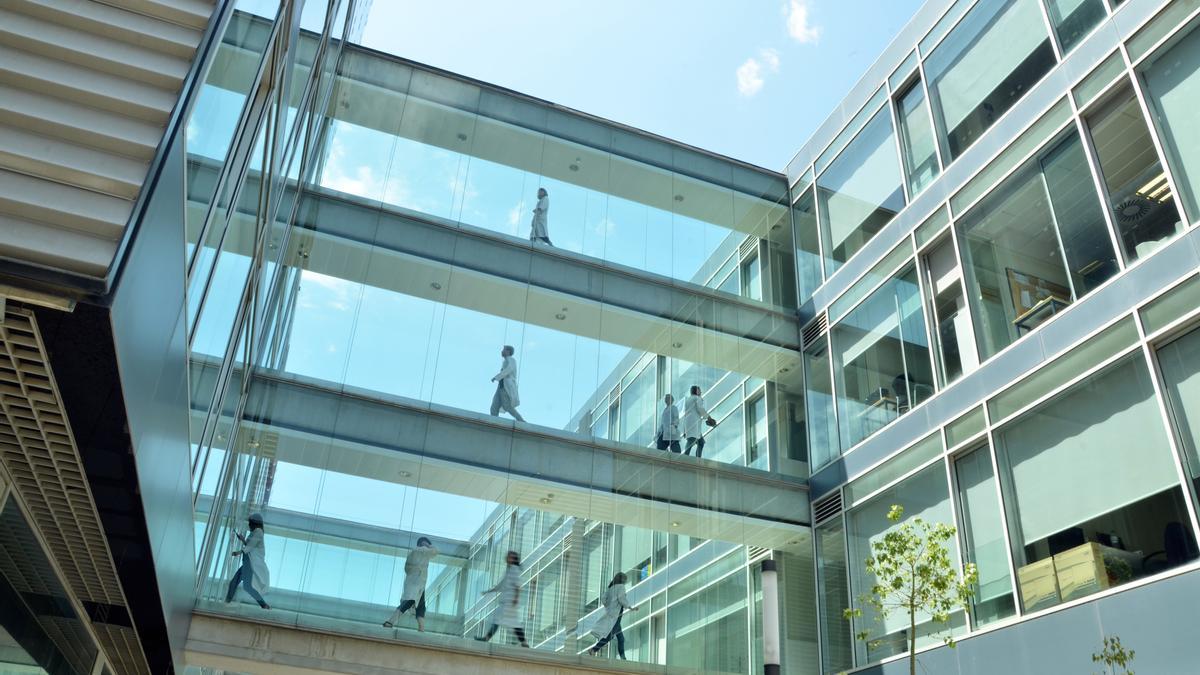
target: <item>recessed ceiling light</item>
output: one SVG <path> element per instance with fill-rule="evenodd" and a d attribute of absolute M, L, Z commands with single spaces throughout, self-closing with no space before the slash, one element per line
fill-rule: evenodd
<path fill-rule="evenodd" d="M 401 477 L 405 477 L 406 478 L 411 476 L 412 474 L 408 471 L 403 471 L 403 470 L 399 472 L 399 476 Z"/>
<path fill-rule="evenodd" d="M 431 282 L 429 286 L 435 290 L 440 290 L 442 289 L 442 285 L 438 282 Z"/>
<path fill-rule="evenodd" d="M 457 136 L 458 140 L 462 141 L 466 141 L 468 137 L 467 134 L 461 132 L 457 134 Z"/>
<path fill-rule="evenodd" d="M 566 314 L 560 312 L 555 314 L 555 318 L 559 320 L 563 320 L 567 319 Z"/>
<path fill-rule="evenodd" d="M 679 202 L 683 202 L 684 200 L 684 196 L 680 194 L 676 194 L 674 197 L 674 201 Z"/>
<path fill-rule="evenodd" d="M 683 343 L 678 341 L 672 343 L 672 347 L 676 349 L 680 349 L 683 345 Z"/>
<path fill-rule="evenodd" d="M 671 527 L 676 527 L 674 528 L 680 527 L 681 523 L 678 521 L 672 521 L 671 523 Z"/>
<path fill-rule="evenodd" d="M 579 171 L 580 166 L 576 163 L 572 163 L 568 167 L 570 171 L 575 172 Z"/>
<path fill-rule="evenodd" d="M 545 497 L 540 499 L 541 504 L 549 504 L 551 503 L 551 499 Z"/>
<path fill-rule="evenodd" d="M 779 372 L 782 374 L 790 371 L 790 368 L 789 368 L 785 366 L 781 368 Z"/>

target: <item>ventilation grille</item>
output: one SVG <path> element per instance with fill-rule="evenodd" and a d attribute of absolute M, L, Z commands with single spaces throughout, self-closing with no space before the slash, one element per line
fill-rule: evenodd
<path fill-rule="evenodd" d="M 827 313 L 822 312 L 818 314 L 803 327 L 801 331 L 802 349 L 806 350 L 825 336 L 828 330 L 828 318 Z"/>
<path fill-rule="evenodd" d="M 758 239 L 755 237 L 748 237 L 739 245 L 739 258 L 744 259 L 749 255 L 758 250 Z"/>
<path fill-rule="evenodd" d="M 840 490 L 813 503 L 813 510 L 814 524 L 818 525 L 835 517 L 841 513 L 843 504 Z"/>
<path fill-rule="evenodd" d="M 44 538 L 71 591 L 81 602 L 127 607 L 74 440 L 37 326 L 33 313 L 9 306 L 0 323 L 0 458 L 12 479 L 12 486 L 27 507 L 30 520 Z M 105 653 L 117 672 L 137 675 L 150 672 L 135 633 L 131 628 L 93 622 Z"/>
<path fill-rule="evenodd" d="M 765 557 L 770 551 L 770 549 L 759 546 L 748 546 L 747 550 L 748 562 L 753 562 L 760 558 Z"/>

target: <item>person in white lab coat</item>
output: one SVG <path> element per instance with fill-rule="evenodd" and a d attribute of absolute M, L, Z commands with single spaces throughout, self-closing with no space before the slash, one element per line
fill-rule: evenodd
<path fill-rule="evenodd" d="M 260 513 L 251 513 L 248 520 L 249 532 L 245 537 L 239 533 L 234 534 L 242 543 L 242 550 L 233 552 L 232 556 L 241 556 L 241 564 L 229 584 L 225 601 L 228 603 L 233 601 L 239 584 L 264 609 L 270 609 L 269 605 L 264 599 L 261 593 L 265 591 L 269 585 L 269 573 L 265 561 L 264 520 Z"/>
<path fill-rule="evenodd" d="M 595 655 L 615 637 L 619 656 L 622 660 L 626 660 L 625 649 L 625 641 L 621 625 L 621 618 L 625 610 L 637 612 L 638 607 L 630 605 L 626 595 L 626 587 L 627 577 L 623 572 L 618 572 L 611 581 L 602 599 L 602 604 L 604 611 L 597 621 L 591 632 L 599 638 L 596 644 L 589 650 L 589 654 Z"/>
<path fill-rule="evenodd" d="M 669 450 L 675 453 L 680 453 L 680 420 L 678 408 L 674 404 L 674 400 L 672 394 L 666 394 L 664 398 L 664 407 L 660 417 L 657 438 L 657 450 Z"/>
<path fill-rule="evenodd" d="M 514 357 L 515 349 L 509 345 L 504 345 L 501 354 L 503 361 L 501 370 L 491 379 L 498 384 L 491 405 L 490 412 L 491 416 L 498 416 L 501 409 L 509 413 L 514 419 L 524 422 L 525 420 L 516 409 L 520 404 L 517 377 L 517 364 Z"/>
<path fill-rule="evenodd" d="M 535 243 L 539 241 L 543 242 L 548 245 L 552 245 L 548 233 L 548 192 L 543 188 L 539 188 L 537 192 L 538 201 L 533 211 L 533 217 L 531 223 L 530 241 Z"/>
<path fill-rule="evenodd" d="M 521 574 L 520 557 L 516 551 L 508 551 L 506 558 L 506 569 L 504 575 L 496 585 L 483 594 L 496 593 L 498 596 L 498 606 L 493 617 L 493 622 L 484 636 L 477 636 L 476 639 L 482 641 L 490 641 L 501 626 L 511 629 L 519 644 L 523 647 L 529 648 L 521 622 L 520 612 Z"/>
<path fill-rule="evenodd" d="M 715 421 L 710 415 L 701 394 L 701 387 L 693 385 L 690 390 L 690 395 L 684 400 L 683 433 L 687 440 L 683 454 L 689 455 L 694 445 L 696 448 L 696 456 L 700 458 L 706 441 L 703 437 L 704 425 L 715 426 Z"/>
<path fill-rule="evenodd" d="M 400 604 L 383 626 L 390 628 L 399 621 L 399 617 L 415 605 L 415 615 L 419 631 L 424 633 L 424 618 L 426 613 L 425 592 L 430 561 L 438 555 L 438 550 L 427 537 L 421 536 L 417 541 L 417 546 L 406 556 L 404 568 L 405 575 Z"/>

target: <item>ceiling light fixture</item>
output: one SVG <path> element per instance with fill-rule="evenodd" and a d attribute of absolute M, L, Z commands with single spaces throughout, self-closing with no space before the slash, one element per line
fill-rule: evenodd
<path fill-rule="evenodd" d="M 680 203 L 684 201 L 684 196 L 680 194 L 676 194 L 675 196 L 674 194 L 674 201 L 676 202 L 680 202 Z"/>
<path fill-rule="evenodd" d="M 680 527 L 681 523 L 678 521 L 672 521 L 671 523 L 671 527 L 675 527 L 676 528 Z"/>
<path fill-rule="evenodd" d="M 567 319 L 566 314 L 560 312 L 555 314 L 555 318 L 559 320 L 563 320 Z"/>
<path fill-rule="evenodd" d="M 457 136 L 458 140 L 462 141 L 466 141 L 468 137 L 467 134 L 461 132 L 457 134 Z"/>
<path fill-rule="evenodd" d="M 404 478 L 411 477 L 412 474 L 408 471 L 403 470 L 399 472 L 399 476 Z"/>
<path fill-rule="evenodd" d="M 434 289 L 435 290 L 440 290 L 442 289 L 442 285 L 438 282 L 435 281 L 430 283 L 430 287 Z"/>
<path fill-rule="evenodd" d="M 678 349 L 682 348 L 683 344 L 682 342 L 672 342 L 672 346 L 674 349 Z"/>

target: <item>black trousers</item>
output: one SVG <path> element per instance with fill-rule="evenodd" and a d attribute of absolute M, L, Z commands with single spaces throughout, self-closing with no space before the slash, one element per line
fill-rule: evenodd
<path fill-rule="evenodd" d="M 656 446 L 658 450 L 670 450 L 671 452 L 680 453 L 681 451 L 680 445 L 678 440 L 667 441 L 660 438 L 656 441 Z"/>
<path fill-rule="evenodd" d="M 694 445 L 696 448 L 696 457 L 701 457 L 703 449 L 705 445 L 705 439 L 702 437 L 688 437 L 687 440 L 685 449 L 683 454 L 690 454 Z"/>
<path fill-rule="evenodd" d="M 512 629 L 514 635 L 521 646 L 529 647 L 523 628 L 516 627 Z M 498 624 L 493 623 L 488 630 L 482 639 L 484 641 L 489 641 L 493 638 L 499 627 Z"/>
<path fill-rule="evenodd" d="M 399 614 L 403 614 L 416 605 L 415 617 L 420 618 L 424 618 L 426 611 L 425 595 L 422 591 L 418 601 L 414 603 L 412 599 L 402 601 L 398 607 L 397 611 Z"/>

